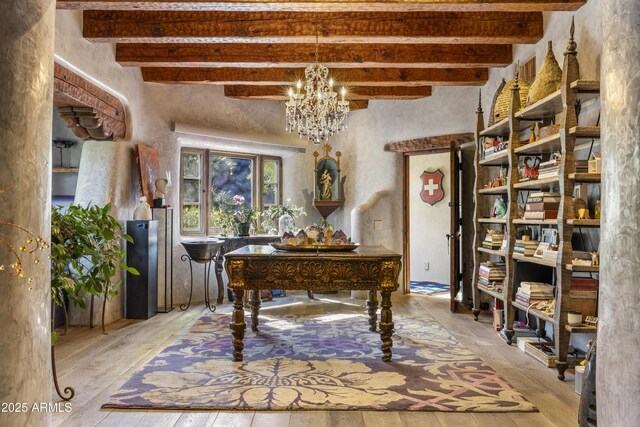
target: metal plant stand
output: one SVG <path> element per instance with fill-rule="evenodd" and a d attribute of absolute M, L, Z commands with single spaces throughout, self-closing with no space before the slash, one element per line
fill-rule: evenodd
<path fill-rule="evenodd" d="M 222 244 L 222 241 L 212 240 L 193 242 L 181 242 L 187 253 L 181 256 L 182 262 L 189 260 L 190 272 L 190 291 L 188 303 L 180 305 L 180 309 L 184 311 L 190 307 L 193 291 L 193 262 L 204 265 L 204 293 L 205 303 L 207 307 L 211 312 L 215 312 L 216 306 L 211 301 L 209 292 L 211 267 L 216 261 L 216 256 Z"/>

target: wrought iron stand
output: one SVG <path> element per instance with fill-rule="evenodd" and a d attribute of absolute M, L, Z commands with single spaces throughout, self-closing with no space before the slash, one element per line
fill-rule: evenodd
<path fill-rule="evenodd" d="M 167 313 L 171 311 L 175 308 L 173 304 L 173 255 L 174 233 L 173 229 L 174 217 L 174 211 L 172 207 L 164 207 L 160 208 L 152 208 L 152 219 L 156 219 L 156 210 L 164 211 L 164 265 L 164 307 L 157 307 L 157 313 Z M 167 307 L 167 283 L 169 283 L 170 305 Z"/>
<path fill-rule="evenodd" d="M 190 268 L 190 293 L 188 303 L 179 305 L 181 310 L 187 310 L 190 306 L 193 289 L 193 262 L 199 263 L 204 265 L 204 291 L 205 303 L 207 307 L 211 312 L 215 312 L 216 306 L 210 302 L 209 291 L 211 265 L 215 263 L 216 258 L 215 254 L 206 260 L 198 259 L 193 259 L 187 254 L 181 255 L 181 260 L 184 261 L 188 260 Z"/>

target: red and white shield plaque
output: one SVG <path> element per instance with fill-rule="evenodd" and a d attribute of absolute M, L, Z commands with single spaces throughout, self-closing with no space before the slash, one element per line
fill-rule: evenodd
<path fill-rule="evenodd" d="M 422 183 L 422 189 L 420 193 L 420 196 L 423 201 L 433 206 L 444 198 L 444 191 L 442 185 L 442 180 L 444 175 L 439 169 L 435 171 L 424 171 L 420 176 Z"/>

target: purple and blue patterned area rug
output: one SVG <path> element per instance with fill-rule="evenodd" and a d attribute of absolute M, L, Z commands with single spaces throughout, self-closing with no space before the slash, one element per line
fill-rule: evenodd
<path fill-rule="evenodd" d="M 413 293 L 427 295 L 432 295 L 436 294 L 449 293 L 450 289 L 450 285 L 435 282 L 425 281 L 410 281 L 410 292 Z"/>
<path fill-rule="evenodd" d="M 382 410 L 486 412 L 536 412 L 536 408 L 431 317 L 425 315 L 418 319 L 396 315 L 392 363 L 381 362 L 380 334 L 368 331 L 368 317 L 356 312 L 307 316 L 289 315 L 261 315 L 260 332 L 256 334 L 247 329 L 243 362 L 232 362 L 229 315 L 208 314 L 199 319 L 188 332 L 163 351 L 140 371 L 135 373 L 102 408 L 204 410 Z"/>

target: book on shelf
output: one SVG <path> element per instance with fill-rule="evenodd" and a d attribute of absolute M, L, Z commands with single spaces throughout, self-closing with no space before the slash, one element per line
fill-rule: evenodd
<path fill-rule="evenodd" d="M 520 254 L 526 256 L 533 256 L 540 242 L 533 240 L 516 240 L 514 247 L 514 254 Z"/>
<path fill-rule="evenodd" d="M 557 250 L 546 248 L 548 249 L 543 250 L 542 257 L 545 260 L 550 261 L 557 262 L 558 251 Z"/>
<path fill-rule="evenodd" d="M 529 220 L 542 220 L 557 219 L 558 213 L 558 209 L 554 210 L 531 211 L 525 211 L 524 215 L 524 219 Z"/>
<path fill-rule="evenodd" d="M 588 171 L 588 160 L 575 160 L 575 169 L 577 173 L 587 173 Z"/>
<path fill-rule="evenodd" d="M 560 194 L 557 192 L 531 192 L 528 197 L 529 198 L 539 198 L 560 197 Z"/>
<path fill-rule="evenodd" d="M 544 251 L 548 249 L 551 244 L 552 243 L 544 242 L 540 242 L 536 250 L 535 251 L 533 256 L 539 258 L 543 258 L 543 255 Z"/>
<path fill-rule="evenodd" d="M 541 202 L 525 203 L 525 211 L 533 211 L 554 210 L 558 210 L 560 202 L 558 201 L 539 201 Z"/>

